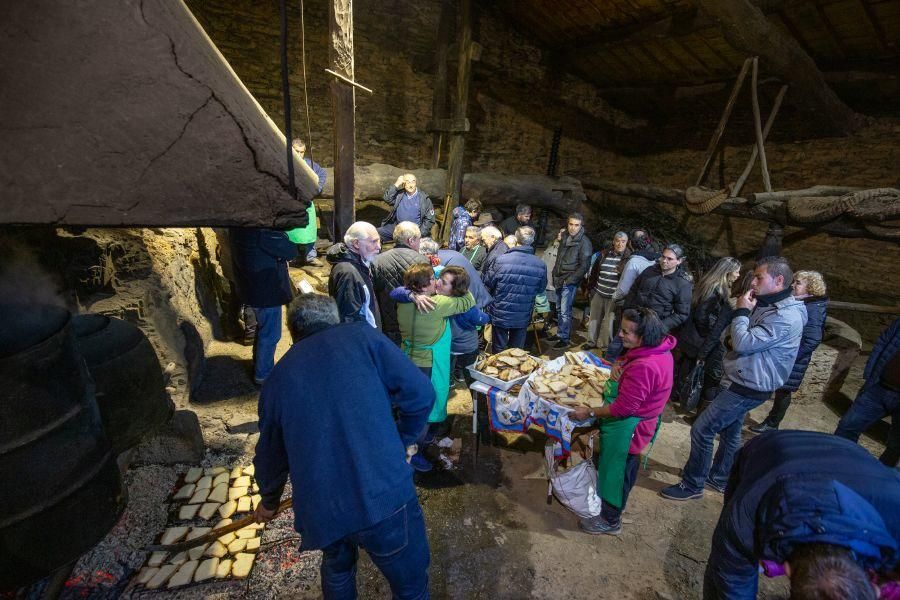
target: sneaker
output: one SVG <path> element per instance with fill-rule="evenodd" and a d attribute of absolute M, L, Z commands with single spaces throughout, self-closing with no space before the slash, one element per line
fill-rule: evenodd
<path fill-rule="evenodd" d="M 440 448 L 445 449 L 451 448 L 453 445 L 453 439 L 449 437 L 444 437 L 436 442 L 435 445 Z"/>
<path fill-rule="evenodd" d="M 557 338 L 558 340 L 552 347 L 556 349 L 566 349 L 570 347 L 570 341 Z"/>
<path fill-rule="evenodd" d="M 547 341 L 552 342 L 558 341 L 559 337 L 555 334 L 551 334 L 546 336 Z"/>
<path fill-rule="evenodd" d="M 765 420 L 757 425 L 749 427 L 749 431 L 759 434 L 771 431 L 777 430 L 779 428 L 776 426 L 771 426 Z"/>
<path fill-rule="evenodd" d="M 324 265 L 324 264 L 320 259 L 316 258 L 310 258 L 312 259 L 307 259 L 304 266 L 319 267 L 325 266 Z"/>
<path fill-rule="evenodd" d="M 594 343 L 589 342 L 585 342 L 587 343 L 582 344 L 581 349 L 587 351 L 594 349 L 596 347 Z"/>
<path fill-rule="evenodd" d="M 725 490 L 725 486 L 721 486 L 715 483 L 709 479 L 705 479 L 705 486 L 706 488 L 722 494 L 724 494 Z"/>
<path fill-rule="evenodd" d="M 433 467 L 432 463 L 427 460 L 421 453 L 417 453 L 411 457 L 410 464 L 414 469 L 416 471 L 422 473 L 431 471 Z"/>
<path fill-rule="evenodd" d="M 660 495 L 665 498 L 677 501 L 684 501 L 702 498 L 703 494 L 702 490 L 696 492 L 689 490 L 682 482 L 676 485 L 669 486 L 660 490 Z"/>
<path fill-rule="evenodd" d="M 586 533 L 594 535 L 599 535 L 603 534 L 610 535 L 619 535 L 621 532 L 621 523 L 611 524 L 601 515 L 588 518 L 581 518 L 579 521 L 579 528 Z"/>

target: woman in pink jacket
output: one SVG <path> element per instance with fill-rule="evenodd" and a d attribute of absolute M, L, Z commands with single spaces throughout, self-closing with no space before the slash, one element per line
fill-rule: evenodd
<path fill-rule="evenodd" d="M 580 528 L 587 533 L 618 535 L 621 531 L 621 515 L 630 492 L 635 483 L 641 454 L 652 441 L 660 423 L 660 416 L 669 397 L 673 386 L 673 359 L 671 351 L 676 345 L 675 337 L 665 334 L 666 329 L 652 309 L 625 309 L 619 334 L 627 351 L 614 365 L 611 382 L 607 387 L 606 402 L 602 407 L 576 408 L 570 416 L 576 421 L 594 417 L 599 418 L 601 447 L 598 465 L 598 487 L 602 502 L 601 514 L 594 517 L 581 519 L 579 523 Z"/>

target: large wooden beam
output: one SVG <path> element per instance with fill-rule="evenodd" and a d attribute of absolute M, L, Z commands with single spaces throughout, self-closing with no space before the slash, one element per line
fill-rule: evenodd
<path fill-rule="evenodd" d="M 332 240 L 341 240 L 348 227 L 355 221 L 354 184 L 355 137 L 355 87 L 334 77 L 330 83 L 333 110 L 334 132 L 333 159 L 334 169 L 334 211 Z M 329 60 L 332 70 L 347 79 L 354 81 L 353 23 L 352 12 L 352 0 L 329 0 Z"/>
<path fill-rule="evenodd" d="M 456 89 L 453 111 L 453 117 L 457 120 L 466 120 L 471 73 L 473 14 L 472 0 L 460 0 L 460 8 L 458 34 L 458 63 Z M 459 204 L 462 197 L 463 163 L 465 144 L 465 132 L 458 131 L 451 134 L 450 143 L 447 174 L 448 180 L 447 186 L 448 200 L 441 226 L 441 239 L 448 239 L 450 231 L 450 217 L 452 208 Z"/>
<path fill-rule="evenodd" d="M 435 54 L 435 71 L 432 94 L 432 123 L 436 123 L 440 120 L 447 117 L 448 74 L 447 69 L 451 21 L 454 14 L 453 7 L 451 0 L 442 0 L 437 34 Z M 445 136 L 443 131 L 435 130 L 432 134 L 432 151 L 431 168 L 439 168 L 443 144 Z"/>
<path fill-rule="evenodd" d="M 793 197 L 808 197 L 841 195 L 863 189 L 856 187 L 830 186 L 816 186 L 800 190 L 788 190 L 770 193 L 753 194 L 746 198 L 731 198 L 712 211 L 713 214 L 764 221 L 784 226 L 792 226 L 825 233 L 841 237 L 862 237 L 896 242 L 896 238 L 879 235 L 870 231 L 850 217 L 839 217 L 832 221 L 821 223 L 803 223 L 792 220 L 787 213 L 786 200 Z M 644 199 L 684 207 L 684 190 L 644 184 L 630 184 L 618 182 L 597 180 L 582 183 L 583 189 L 601 191 L 611 194 Z"/>
<path fill-rule="evenodd" d="M 736 49 L 746 55 L 757 55 L 764 59 L 766 71 L 778 76 L 794 90 L 793 97 L 829 121 L 837 133 L 849 134 L 863 124 L 864 119 L 844 103 L 829 86 L 813 60 L 790 35 L 786 35 L 768 21 L 763 12 L 748 0 L 697 0 L 698 6 L 708 15 L 718 21 L 724 38 Z"/>

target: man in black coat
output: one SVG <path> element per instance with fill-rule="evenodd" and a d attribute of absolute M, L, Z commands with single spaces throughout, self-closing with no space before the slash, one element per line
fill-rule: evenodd
<path fill-rule="evenodd" d="M 261 385 L 273 368 L 275 351 L 281 336 L 282 326 L 282 306 L 290 302 L 293 296 L 291 281 L 288 272 L 288 261 L 297 256 L 297 248 L 288 238 L 285 232 L 272 229 L 254 228 L 231 228 L 229 233 L 236 286 L 241 302 L 251 307 L 256 317 L 257 327 L 253 356 L 254 362 L 254 380 L 257 385 Z"/>
<path fill-rule="evenodd" d="M 499 228 L 504 236 L 514 235 L 519 227 L 527 226 L 533 228 L 532 217 L 532 208 L 529 204 L 520 203 L 516 205 L 515 214 L 501 221 Z"/>
<path fill-rule="evenodd" d="M 502 238 L 502 234 L 499 229 L 493 226 L 487 226 L 481 229 L 481 237 L 482 243 L 487 251 L 487 255 L 481 268 L 481 278 L 485 282 L 494 266 L 497 258 L 507 252 L 509 248 Z"/>
<path fill-rule="evenodd" d="M 381 318 L 370 266 L 382 248 L 378 230 L 370 223 L 359 221 L 351 225 L 344 236 L 344 242 L 332 246 L 326 253 L 326 258 L 332 266 L 328 287 L 329 294 L 337 302 L 341 323 L 361 321 L 369 323 L 374 328 L 381 329 Z"/>
<path fill-rule="evenodd" d="M 624 309 L 635 308 L 648 308 L 655 311 L 668 332 L 673 332 L 689 318 L 691 306 L 692 282 L 689 274 L 681 268 L 684 258 L 684 251 L 678 244 L 669 244 L 663 251 L 658 263 L 647 268 L 636 279 L 624 301 Z M 606 357 L 610 359 L 617 358 L 622 349 L 620 337 L 616 336 L 607 350 Z"/>
<path fill-rule="evenodd" d="M 756 598 L 760 566 L 768 576 L 788 575 L 791 580 L 791 598 L 874 598 L 878 596 L 866 570 L 882 577 L 898 567 L 900 532 L 900 474 L 873 459 L 866 450 L 843 438 L 818 432 L 785 430 L 767 432 L 747 442 L 738 454 L 725 490 L 725 503 L 712 538 L 712 545 L 705 575 L 703 599 L 710 600 L 750 600 Z"/>
<path fill-rule="evenodd" d="M 376 294 L 381 315 L 382 331 L 386 335 L 399 346 L 401 342 L 400 330 L 396 310 L 396 303 L 390 296 L 390 292 L 395 288 L 403 285 L 403 276 L 408 267 L 414 264 L 429 264 L 429 260 L 419 252 L 419 245 L 421 241 L 421 235 L 418 227 L 414 222 L 405 221 L 398 224 L 393 231 L 394 247 L 378 255 L 373 262 L 372 271 Z"/>
<path fill-rule="evenodd" d="M 391 240 L 394 226 L 398 223 L 404 221 L 410 221 L 417 224 L 423 237 L 430 237 L 431 230 L 435 222 L 435 212 L 431 201 L 426 193 L 417 187 L 417 180 L 415 175 L 410 173 L 399 176 L 397 181 L 385 191 L 383 199 L 391 208 L 390 212 L 378 229 L 379 235 L 383 241 Z"/>
<path fill-rule="evenodd" d="M 553 347 L 560 349 L 569 348 L 572 323 L 572 307 L 577 290 L 589 268 L 593 251 L 591 243 L 584 230 L 583 223 L 585 218 L 579 213 L 571 213 L 568 218 L 566 229 L 562 233 L 558 253 L 552 276 L 558 299 L 558 328 L 556 336 L 550 336 L 549 340 L 558 342 Z"/>

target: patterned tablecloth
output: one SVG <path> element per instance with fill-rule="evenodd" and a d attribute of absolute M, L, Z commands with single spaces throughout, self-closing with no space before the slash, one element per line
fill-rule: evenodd
<path fill-rule="evenodd" d="M 531 427 L 535 427 L 542 431 L 549 437 L 559 442 L 565 455 L 570 452 L 572 431 L 577 427 L 587 425 L 590 421 L 575 422 L 569 418 L 572 408 L 560 405 L 534 394 L 528 385 L 523 385 L 517 396 L 477 381 L 471 385 L 471 390 L 486 395 L 488 410 L 488 420 L 491 430 L 497 432 L 524 433 Z M 612 365 L 589 352 L 579 352 L 574 354 L 586 364 L 592 364 L 608 370 Z M 565 363 L 563 357 L 544 363 L 552 370 L 556 370 Z"/>

